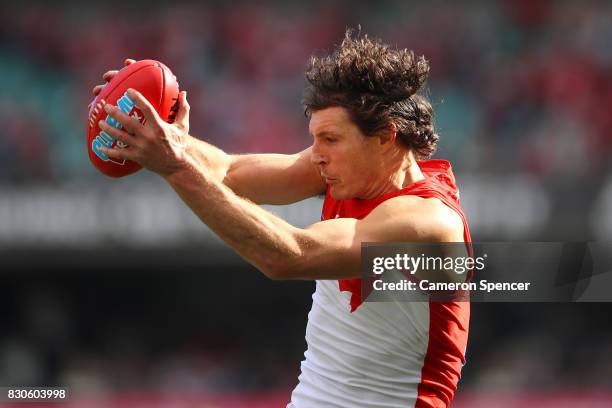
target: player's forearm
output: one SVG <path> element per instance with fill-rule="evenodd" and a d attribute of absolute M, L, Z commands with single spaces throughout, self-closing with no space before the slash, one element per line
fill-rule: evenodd
<path fill-rule="evenodd" d="M 302 249 L 299 243 L 300 230 L 260 207 L 238 196 L 197 163 L 193 162 L 183 170 L 167 177 L 166 180 L 199 218 L 215 233 L 249 262 L 259 269 L 267 276 L 274 279 L 291 278 L 284 273 L 291 263 L 300 258 Z"/>
<path fill-rule="evenodd" d="M 218 181 L 223 182 L 232 163 L 232 156 L 226 153 L 222 150 L 204 141 L 189 135 L 187 145 L 187 152 L 199 165 L 207 169 L 212 176 Z"/>

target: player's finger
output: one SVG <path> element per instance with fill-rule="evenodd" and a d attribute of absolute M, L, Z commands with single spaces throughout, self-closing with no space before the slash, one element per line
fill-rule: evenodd
<path fill-rule="evenodd" d="M 133 158 L 134 151 L 130 148 L 114 148 L 100 147 L 100 151 L 105 155 L 111 158 L 119 160 L 130 160 L 134 161 Z"/>
<path fill-rule="evenodd" d="M 138 139 L 132 135 L 131 135 L 124 130 L 123 129 L 119 129 L 115 127 L 110 125 L 104 121 L 100 120 L 99 123 L 100 129 L 115 139 L 120 141 L 125 144 L 131 146 L 138 146 Z"/>
<path fill-rule="evenodd" d="M 92 90 L 93 95 L 96 96 L 99 94 L 104 87 L 106 85 L 96 85 Z"/>
<path fill-rule="evenodd" d="M 182 91 L 179 95 L 179 105 L 175 123 L 179 126 L 188 131 L 189 127 L 189 120 L 190 106 L 187 100 L 187 91 Z"/>
<path fill-rule="evenodd" d="M 136 106 L 143 114 L 147 122 L 152 124 L 162 122 L 157 112 L 146 98 L 139 92 L 131 88 L 130 87 L 127 91 L 128 96 L 135 102 Z"/>
<path fill-rule="evenodd" d="M 119 71 L 117 70 L 109 70 L 103 74 L 102 79 L 108 82 L 115 76 L 116 76 Z"/>
<path fill-rule="evenodd" d="M 128 58 L 124 60 L 124 65 L 127 66 L 132 64 L 136 62 L 136 60 Z"/>
<path fill-rule="evenodd" d="M 116 107 L 110 104 L 107 104 L 103 107 L 107 114 L 111 117 L 109 125 L 112 126 L 117 127 L 116 124 L 120 124 L 128 133 L 135 134 L 141 133 L 143 127 L 141 123 L 136 119 L 126 114 Z"/>

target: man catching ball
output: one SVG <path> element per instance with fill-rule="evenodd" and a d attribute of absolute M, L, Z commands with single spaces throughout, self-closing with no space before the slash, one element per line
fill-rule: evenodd
<path fill-rule="evenodd" d="M 207 143 L 189 136 L 189 106 L 182 91 L 176 120 L 172 125 L 162 121 L 148 102 L 137 91 L 128 92 L 147 119 L 144 125 L 110 105 L 104 109 L 123 126 L 123 131 L 101 121 L 100 128 L 130 148 L 103 150 L 104 154 L 119 160 L 132 160 L 162 176 L 200 219 L 246 260 L 271 279 L 316 279 L 316 288 L 306 330 L 307 347 L 298 382 L 287 407 L 296 408 L 448 407 L 453 398 L 465 358 L 469 318 L 469 302 L 362 302 L 360 278 L 360 251 L 362 242 L 470 242 L 469 228 L 460 204 L 450 164 L 442 160 L 427 160 L 435 150 L 439 139 L 433 128 L 431 104 L 418 93 L 427 78 L 429 66 L 425 59 L 348 31 L 341 45 L 328 57 L 311 59 L 306 75 L 308 82 L 304 102 L 313 143 L 309 148 L 295 155 L 266 154 L 230 155 Z M 258 204 L 289 204 L 324 193 L 322 221 L 301 230 L 261 208 Z M 109 71 L 103 78 L 109 80 L 117 71 Z"/>

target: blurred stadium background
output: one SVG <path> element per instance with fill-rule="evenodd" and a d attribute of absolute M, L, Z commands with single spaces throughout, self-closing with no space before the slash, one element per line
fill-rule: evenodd
<path fill-rule="evenodd" d="M 191 133 L 231 152 L 294 152 L 308 146 L 307 123 L 300 104 L 306 61 L 311 54 L 323 54 L 339 42 L 346 27 L 361 25 L 363 32 L 425 55 L 433 65 L 427 91 L 434 105 L 441 144 L 437 157 L 452 160 L 475 240 L 563 241 L 606 240 L 612 239 L 612 113 L 612 4 L 608 1 L 520 1 L 420 2 L 252 2 L 89 4 L 23 3 L 0 7 L 0 314 L 0 386 L 59 385 L 70 387 L 74 406 L 175 406 L 236 407 L 281 406 L 295 385 L 304 349 L 304 332 L 313 282 L 269 282 L 212 236 L 159 178 L 144 172 L 115 181 L 98 174 L 89 163 L 85 148 L 86 108 L 103 71 L 121 66 L 125 57 L 160 59 L 175 72 L 192 105 Z M 612 331 L 609 304 L 474 304 L 470 344 L 455 407 L 612 406 Z M 298 226 L 319 220 L 321 201 L 315 198 L 293 206 L 270 208 Z"/>

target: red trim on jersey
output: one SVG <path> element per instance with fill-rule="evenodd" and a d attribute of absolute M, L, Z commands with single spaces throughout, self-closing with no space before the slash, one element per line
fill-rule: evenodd
<path fill-rule="evenodd" d="M 470 306 L 468 302 L 429 302 L 430 321 L 428 346 L 421 373 L 421 380 L 418 386 L 418 397 L 414 408 L 445 408 L 449 406 L 456 391 L 462 367 L 465 362 L 465 353 L 469 328 Z"/>
<path fill-rule="evenodd" d="M 470 309 L 470 302 L 429 302 L 430 317 L 428 346 L 424 361 L 418 391 L 418 397 L 415 408 L 447 407 L 452 399 L 456 390 L 462 366 L 465 362 L 465 351 L 467 343 Z M 322 220 L 332 219 L 337 217 L 362 219 L 381 203 L 391 198 L 401 195 L 413 195 L 425 198 L 437 198 L 460 215 L 464 226 L 464 239 L 467 244 L 472 242 L 466 217 L 459 203 L 459 195 L 450 163 L 444 160 L 429 160 L 417 162 L 425 177 L 425 179 L 399 190 L 368 200 L 353 199 L 349 200 L 335 200 L 330 194 L 328 189 L 323 205 Z M 339 290 L 351 292 L 350 304 L 352 313 L 362 304 L 361 279 L 339 279 Z M 468 245 L 469 254 L 472 255 L 472 247 Z"/>

